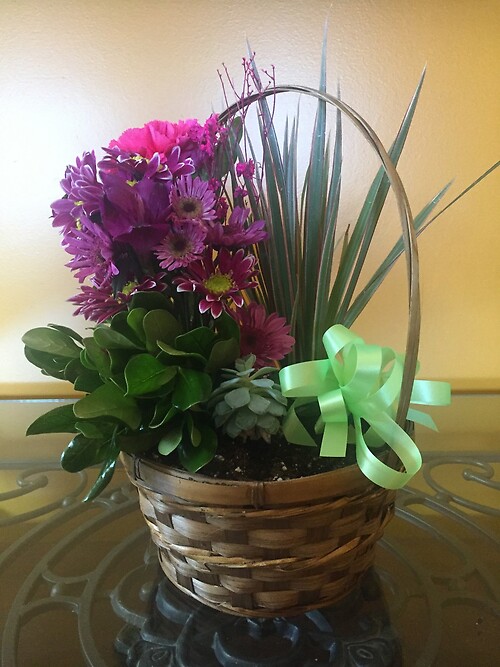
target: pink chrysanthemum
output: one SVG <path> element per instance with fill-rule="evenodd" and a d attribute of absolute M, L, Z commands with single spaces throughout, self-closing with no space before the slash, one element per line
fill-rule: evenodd
<path fill-rule="evenodd" d="M 206 232 L 202 226 L 196 222 L 184 221 L 186 222 L 177 222 L 172 225 L 163 240 L 156 248 L 156 254 L 160 262 L 160 267 L 171 271 L 175 269 L 188 266 L 192 262 L 198 259 L 205 249 L 204 243 Z"/>
<path fill-rule="evenodd" d="M 165 274 L 159 274 L 154 277 L 146 277 L 139 283 L 130 283 L 123 287 L 121 291 L 113 295 L 112 284 L 110 280 L 100 285 L 82 285 L 80 293 L 67 300 L 77 305 L 74 315 L 83 315 L 84 318 L 99 323 L 106 321 L 118 312 L 126 310 L 127 304 L 135 293 L 145 291 L 157 291 L 164 292 L 168 286 L 162 281 Z"/>
<path fill-rule="evenodd" d="M 202 181 L 199 177 L 183 176 L 178 180 L 176 186 L 172 189 L 170 200 L 174 215 L 180 220 L 191 220 L 210 221 L 215 219 L 215 196 L 208 182 Z"/>
<path fill-rule="evenodd" d="M 204 295 L 199 304 L 199 309 L 202 314 L 209 311 L 214 318 L 219 317 L 224 309 L 229 310 L 232 302 L 240 309 L 244 302 L 240 291 L 254 287 L 258 284 L 253 279 L 257 272 L 254 268 L 256 259 L 253 255 L 245 255 L 242 248 L 232 255 L 226 248 L 222 248 L 214 261 L 211 255 L 211 251 L 206 252 L 203 259 L 190 264 L 184 276 L 174 280 L 178 292 L 189 291 L 197 292 Z"/>
<path fill-rule="evenodd" d="M 270 365 L 281 359 L 290 352 L 296 340 L 289 333 L 291 328 L 284 318 L 275 313 L 267 315 L 264 306 L 251 302 L 248 307 L 239 309 L 235 315 L 240 327 L 240 353 L 242 357 L 253 353 L 256 357 L 255 365 L 259 368 Z"/>

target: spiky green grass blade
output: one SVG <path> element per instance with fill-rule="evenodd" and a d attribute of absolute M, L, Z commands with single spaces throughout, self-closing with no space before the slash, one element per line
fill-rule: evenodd
<path fill-rule="evenodd" d="M 370 246 L 372 238 L 389 191 L 390 185 L 385 171 L 382 167 L 378 172 L 370 188 L 355 226 L 343 261 L 339 267 L 329 299 L 327 315 L 327 321 L 329 325 L 336 323 L 344 323 L 344 317 L 348 309 Z M 404 146 L 415 111 L 425 76 L 424 70 L 395 139 L 389 152 L 392 162 L 397 165 Z"/>

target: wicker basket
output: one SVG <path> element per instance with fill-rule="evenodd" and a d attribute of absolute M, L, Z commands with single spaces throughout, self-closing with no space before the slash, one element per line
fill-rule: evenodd
<path fill-rule="evenodd" d="M 331 472 L 291 480 L 263 482 L 224 481 L 190 473 L 122 453 L 122 459 L 129 477 L 138 489 L 141 509 L 151 531 L 152 539 L 158 547 L 161 567 L 171 582 L 181 590 L 206 605 L 238 615 L 261 616 L 294 615 L 338 601 L 354 589 L 362 575 L 373 562 L 375 544 L 393 513 L 395 492 L 375 487 L 354 465 Z"/>
<path fill-rule="evenodd" d="M 350 593 L 373 561 L 375 544 L 393 513 L 395 492 L 374 486 L 355 465 L 323 474 L 288 481 L 262 482 L 222 481 L 160 465 L 139 457 L 122 454 L 122 459 L 132 483 L 138 488 L 141 508 L 158 547 L 162 569 L 173 584 L 192 597 L 211 607 L 238 615 L 261 616 L 293 615 L 334 603 Z M 283 86 L 270 89 L 249 97 L 228 108 L 219 118 L 225 121 L 263 96 L 292 91 L 316 97 L 336 107 L 350 119 L 376 152 L 384 168 L 396 198 L 402 229 L 408 273 L 409 319 L 405 361 L 397 421 L 404 427 L 416 368 L 420 325 L 420 313 L 417 245 L 411 212 L 401 180 L 389 156 L 371 127 L 348 105 L 329 94 L 301 86 Z M 397 457 L 389 455 L 386 463 L 398 466 Z"/>

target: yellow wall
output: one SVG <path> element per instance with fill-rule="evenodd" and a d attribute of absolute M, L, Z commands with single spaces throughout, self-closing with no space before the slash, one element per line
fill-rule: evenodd
<path fill-rule="evenodd" d="M 140 125 L 153 118 L 205 117 L 223 105 L 216 69 L 225 62 L 237 78 L 247 36 L 262 66 L 276 65 L 279 82 L 316 83 L 324 20 L 329 18 L 329 71 L 332 91 L 339 79 L 345 100 L 359 110 L 374 127 L 386 145 L 391 142 L 424 64 L 429 67 L 425 87 L 400 170 L 415 212 L 448 180 L 455 177 L 455 194 L 499 158 L 499 72 L 500 14 L 497 0 L 388 0 L 218 1 L 188 0 L 91 0 L 70 2 L 61 0 L 2 0 L 0 5 L 1 173 L 0 219 L 2 260 L 2 288 L 0 292 L 0 396 L 54 395 L 63 392 L 61 383 L 50 383 L 24 360 L 20 338 L 26 329 L 51 322 L 84 328 L 73 320 L 67 298 L 76 292 L 76 283 L 64 266 L 67 259 L 49 222 L 49 203 L 60 196 L 58 183 L 66 165 L 84 150 L 104 145 L 126 127 Z M 420 358 L 423 377 L 451 379 L 456 386 L 492 387 L 500 385 L 500 317 L 499 306 L 500 209 L 499 170 L 421 236 L 423 322 Z M 356 327 L 371 342 L 404 345 L 405 309 L 404 266 L 397 267 Z M 357 180 L 366 184 L 364 151 L 353 147 L 348 193 L 359 200 Z M 390 242 L 383 232 L 377 240 L 380 252 Z"/>

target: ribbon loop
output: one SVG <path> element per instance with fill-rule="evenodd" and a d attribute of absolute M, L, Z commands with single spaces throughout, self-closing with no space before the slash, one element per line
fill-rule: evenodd
<path fill-rule="evenodd" d="M 368 345 L 360 337 L 341 325 L 333 325 L 322 336 L 328 359 L 298 363 L 284 368 L 279 373 L 283 396 L 296 398 L 285 420 L 283 432 L 290 443 L 311 445 L 315 443 L 295 412 L 295 407 L 317 400 L 324 425 L 320 456 L 344 456 L 347 449 L 350 417 L 354 427 L 357 462 L 363 473 L 372 481 L 382 487 L 396 489 L 405 485 L 421 466 L 421 458 L 418 448 L 408 435 L 394 420 L 401 388 L 405 355 L 398 355 L 391 348 Z M 411 403 L 428 405 L 445 405 L 450 403 L 450 388 L 449 383 L 415 380 Z M 395 470 L 378 459 L 369 448 L 368 442 L 377 448 L 383 441 L 396 453 L 404 467 L 404 471 Z M 409 410 L 409 415 L 416 421 L 427 426 L 435 427 L 431 417 L 416 410 Z M 366 434 L 363 430 L 362 419 L 371 427 Z"/>

